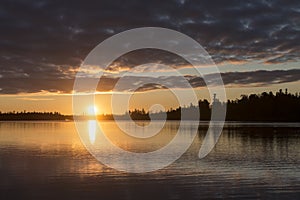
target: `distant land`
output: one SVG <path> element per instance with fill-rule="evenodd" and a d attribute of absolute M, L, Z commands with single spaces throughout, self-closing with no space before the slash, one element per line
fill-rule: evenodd
<path fill-rule="evenodd" d="M 180 120 L 183 109 L 188 112 L 193 112 L 199 108 L 200 112 L 200 120 L 205 121 L 210 120 L 211 116 L 212 106 L 218 106 L 221 108 L 227 106 L 226 121 L 242 121 L 265 122 L 300 122 L 300 94 L 298 93 L 294 94 L 288 93 L 287 88 L 284 93 L 281 89 L 275 95 L 271 92 L 264 92 L 260 94 L 242 95 L 239 99 L 233 100 L 229 100 L 226 102 L 219 102 L 217 98 L 211 103 L 207 100 L 199 100 L 198 105 L 191 105 L 183 108 L 179 107 L 174 109 L 171 109 L 166 112 L 151 113 L 147 112 L 143 109 L 141 110 L 137 109 L 128 111 L 129 116 L 134 120 L 150 120 L 150 114 L 153 119 L 161 120 L 166 116 L 167 120 Z M 0 112 L 0 121 L 34 120 L 73 120 L 74 118 L 84 120 L 95 119 L 95 116 L 80 116 L 64 115 L 58 112 L 17 112 L 13 111 L 4 113 Z M 103 120 L 126 119 L 126 114 L 114 116 L 109 114 L 107 115 L 97 115 L 96 119 Z"/>

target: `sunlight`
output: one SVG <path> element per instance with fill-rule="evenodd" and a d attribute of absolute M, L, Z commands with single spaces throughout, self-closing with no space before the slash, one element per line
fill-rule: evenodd
<path fill-rule="evenodd" d="M 94 105 L 92 105 L 88 107 L 88 115 L 97 115 L 98 111 L 97 107 Z"/>
<path fill-rule="evenodd" d="M 88 123 L 88 128 L 90 143 L 93 144 L 95 143 L 96 137 L 96 126 L 97 126 L 96 122 L 97 124 L 96 120 L 89 120 Z"/>

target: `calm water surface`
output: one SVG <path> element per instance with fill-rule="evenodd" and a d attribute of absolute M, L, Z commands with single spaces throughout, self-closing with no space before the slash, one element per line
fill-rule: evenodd
<path fill-rule="evenodd" d="M 227 123 L 215 148 L 206 158 L 199 160 L 197 155 L 207 129 L 207 124 L 201 123 L 196 137 L 190 149 L 178 160 L 167 168 L 155 172 L 139 174 L 134 174 L 116 171 L 101 164 L 91 156 L 81 143 L 73 122 L 0 122 L 0 199 L 138 199 L 189 199 L 226 198 L 295 199 L 300 199 L 300 123 L 272 123 L 268 124 L 260 123 Z M 146 152 L 155 150 L 162 147 L 171 140 L 176 133 L 179 122 L 171 121 L 166 123 L 161 133 L 148 140 L 128 140 L 126 135 L 122 134 L 112 121 L 100 122 L 103 129 L 109 138 L 122 148 L 134 152 Z M 91 142 L 98 141 L 90 122 L 82 122 L 87 124 L 87 135 Z M 191 122 L 184 122 L 193 131 Z M 143 126 L 148 122 L 138 122 Z M 187 129 L 187 137 L 189 137 L 189 129 Z"/>

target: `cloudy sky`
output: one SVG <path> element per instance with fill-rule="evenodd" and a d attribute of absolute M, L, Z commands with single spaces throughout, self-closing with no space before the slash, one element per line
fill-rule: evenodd
<path fill-rule="evenodd" d="M 205 1 L 177 0 L 167 1 L 155 0 L 149 1 L 135 0 L 131 1 L 111 0 L 85 1 L 27 0 L 1 0 L 0 8 L 0 110 L 4 111 L 13 110 L 58 110 L 64 113 L 71 113 L 71 106 L 63 106 L 71 103 L 69 95 L 73 88 L 74 78 L 79 67 L 90 51 L 102 41 L 116 34 L 133 28 L 146 27 L 163 27 L 182 32 L 199 42 L 211 56 L 219 68 L 230 99 L 235 98 L 244 93 L 276 90 L 287 87 L 291 92 L 299 92 L 300 70 L 300 0 L 248 0 L 239 1 L 209 0 Z M 119 77 L 111 76 L 117 71 L 122 71 L 147 62 L 168 64 L 176 68 L 188 68 L 186 61 L 171 53 L 154 50 L 145 50 L 129 53 L 119 58 L 112 64 L 111 73 L 107 75 L 103 81 L 105 87 L 97 89 L 103 92 L 111 90 Z M 144 78 L 156 79 L 165 74 L 159 72 L 159 67 L 154 67 L 127 77 L 129 87 L 139 82 Z M 186 70 L 186 76 L 194 87 L 201 88 L 206 86 L 200 77 L 191 77 Z M 162 90 L 162 86 L 148 85 L 140 91 Z M 182 87 L 176 83 L 176 76 L 169 76 L 167 82 L 173 84 L 177 89 Z M 158 97 L 162 91 L 157 91 Z M 151 73 L 157 70 L 157 74 Z"/>

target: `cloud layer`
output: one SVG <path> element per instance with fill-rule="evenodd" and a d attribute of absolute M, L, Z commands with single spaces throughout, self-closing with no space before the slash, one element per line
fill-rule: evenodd
<path fill-rule="evenodd" d="M 67 92 L 71 90 L 73 80 L 76 70 L 90 50 L 102 41 L 112 35 L 128 29 L 147 26 L 153 26 L 170 28 L 184 33 L 195 39 L 202 44 L 217 63 L 228 61 L 239 61 L 246 62 L 261 59 L 268 63 L 279 63 L 293 61 L 299 61 L 300 49 L 300 2 L 296 0 L 287 1 L 283 0 L 261 0 L 229 1 L 219 0 L 195 1 L 183 0 L 163 1 L 159 0 L 147 1 L 136 0 L 125 2 L 121 0 L 81 1 L 62 1 L 50 0 L 38 1 L 32 0 L 20 1 L 2 0 L 0 8 L 0 84 L 0 93 L 36 92 L 42 90 Z M 119 59 L 112 66 L 119 66 L 128 67 L 148 61 L 178 65 L 186 63 L 177 57 L 157 51 L 148 50 L 142 53 L 130 54 Z M 225 76 L 230 76 L 239 82 L 244 79 L 245 73 L 232 73 Z M 275 71 L 267 76 L 275 75 L 270 79 L 275 79 L 278 72 L 281 77 L 284 71 Z M 291 78 L 287 77 L 288 81 L 292 81 L 295 75 L 291 74 Z M 251 79 L 254 84 L 258 80 Z M 261 82 L 269 83 L 268 79 Z M 224 82 L 228 83 L 225 78 Z M 293 73 L 289 71 L 285 73 Z"/>
<path fill-rule="evenodd" d="M 121 79 L 112 77 L 102 77 L 97 87 L 97 91 L 102 92 L 114 91 L 123 92 L 135 92 L 133 91 L 141 92 L 160 89 L 170 88 L 179 89 L 183 89 L 191 87 L 196 88 L 206 87 L 205 80 L 204 82 L 203 78 L 192 76 L 180 77 L 176 76 L 158 77 L 124 76 L 120 86 L 116 87 L 115 86 Z M 273 84 L 293 82 L 300 81 L 300 70 L 296 69 L 292 70 L 259 71 L 247 72 L 234 72 L 222 73 L 221 75 L 225 86 L 230 87 L 234 87 L 236 86 L 241 87 L 250 85 L 253 86 L 261 86 Z M 16 80 L 14 79 L 1 78 L 0 81 L 1 89 L 1 93 L 5 94 L 26 93 L 49 91 L 50 92 L 68 93 L 72 92 L 73 88 L 74 79 L 59 79 L 55 80 L 49 79 L 40 79 L 20 78 Z M 210 74 L 205 77 L 206 80 L 213 80 L 215 74 Z M 89 81 L 87 78 L 85 81 Z M 91 82 L 94 82 L 94 78 Z M 187 79 L 187 82 L 183 81 Z"/>

